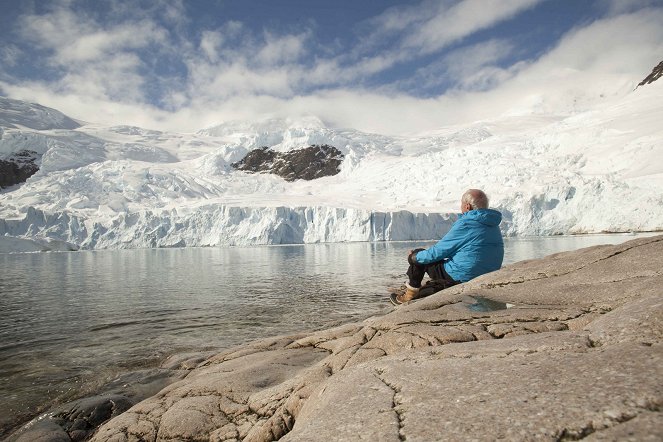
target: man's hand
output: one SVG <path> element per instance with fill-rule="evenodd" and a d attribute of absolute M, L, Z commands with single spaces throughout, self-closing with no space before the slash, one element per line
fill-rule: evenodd
<path fill-rule="evenodd" d="M 408 255 L 408 257 L 413 254 L 417 254 L 418 252 L 426 250 L 425 248 L 417 248 L 413 250 L 409 250 Z"/>
<path fill-rule="evenodd" d="M 416 260 L 416 254 L 421 251 L 426 250 L 422 248 L 416 248 L 418 249 L 411 250 L 409 251 L 408 256 L 408 263 L 412 265 L 418 264 Z"/>

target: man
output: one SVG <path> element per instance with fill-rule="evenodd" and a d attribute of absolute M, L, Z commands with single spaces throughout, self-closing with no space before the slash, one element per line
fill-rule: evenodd
<path fill-rule="evenodd" d="M 504 245 L 499 227 L 502 217 L 501 213 L 488 207 L 488 198 L 483 191 L 476 189 L 468 189 L 461 198 L 461 214 L 450 230 L 439 242 L 429 249 L 417 249 L 410 252 L 408 258 L 409 267 L 407 272 L 408 280 L 405 293 L 391 295 L 391 301 L 396 305 L 418 298 L 422 281 L 426 273 L 443 288 L 470 280 L 480 275 L 497 270 L 501 267 L 504 254 Z"/>

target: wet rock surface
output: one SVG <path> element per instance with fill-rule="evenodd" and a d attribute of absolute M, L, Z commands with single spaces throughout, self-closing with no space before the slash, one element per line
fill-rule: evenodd
<path fill-rule="evenodd" d="M 161 368 L 145 369 L 127 373 L 118 377 L 101 388 L 99 394 L 79 399 L 57 406 L 29 422 L 5 440 L 14 442 L 49 441 L 79 441 L 88 440 L 101 425 L 112 418 L 118 416 L 140 401 L 155 394 L 166 386 L 183 378 L 194 363 L 200 363 L 199 357 L 184 355 L 166 361 Z"/>
<path fill-rule="evenodd" d="M 235 169 L 250 172 L 272 173 L 282 177 L 287 181 L 294 181 L 299 179 L 308 180 L 339 174 L 339 169 L 344 157 L 340 150 L 332 146 L 326 145 L 313 145 L 305 148 L 286 152 L 277 152 L 267 147 L 263 147 L 249 152 L 244 159 L 232 165 Z"/>
<path fill-rule="evenodd" d="M 494 273 L 395 308 L 391 314 L 322 331 L 262 340 L 203 359 L 191 357 L 172 362 L 179 367 L 195 367 L 183 378 L 107 422 L 92 436 L 94 441 L 199 441 L 422 440 L 660 440 L 663 436 L 663 292 L 663 236 L 633 240 L 618 246 L 600 246 L 515 264 Z M 54 428 L 49 426 L 37 440 L 62 440 Z"/>

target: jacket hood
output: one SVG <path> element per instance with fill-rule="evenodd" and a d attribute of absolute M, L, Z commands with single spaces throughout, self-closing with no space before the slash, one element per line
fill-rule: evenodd
<path fill-rule="evenodd" d="M 490 226 L 498 226 L 501 222 L 502 218 L 502 214 L 498 211 L 493 209 L 476 209 L 466 212 L 465 214 L 461 214 L 459 218 L 462 218 L 468 220 L 474 220 L 483 224 Z"/>

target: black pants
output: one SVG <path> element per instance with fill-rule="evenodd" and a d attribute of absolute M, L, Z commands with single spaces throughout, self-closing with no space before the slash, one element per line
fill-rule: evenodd
<path fill-rule="evenodd" d="M 428 274 L 431 279 L 448 287 L 460 283 L 454 280 L 444 269 L 444 261 L 440 261 L 425 265 L 417 263 L 414 258 L 416 253 L 426 249 L 415 249 L 410 259 L 408 259 L 410 265 L 406 273 L 409 279 L 409 285 L 415 288 L 419 288 L 425 275 Z"/>

